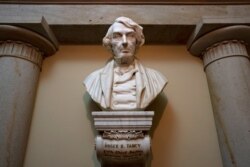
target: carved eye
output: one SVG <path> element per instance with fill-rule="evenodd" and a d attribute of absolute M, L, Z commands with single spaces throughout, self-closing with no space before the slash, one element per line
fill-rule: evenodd
<path fill-rule="evenodd" d="M 134 32 L 129 32 L 131 33 L 126 34 L 128 40 L 129 39 L 130 41 L 134 41 L 136 39 L 135 34 Z"/>
<path fill-rule="evenodd" d="M 133 32 L 131 32 L 127 34 L 127 37 L 134 38 L 135 37 L 135 33 Z"/>
<path fill-rule="evenodd" d="M 123 36 L 119 33 L 113 33 L 113 37 L 114 39 L 119 38 L 121 38 Z"/>

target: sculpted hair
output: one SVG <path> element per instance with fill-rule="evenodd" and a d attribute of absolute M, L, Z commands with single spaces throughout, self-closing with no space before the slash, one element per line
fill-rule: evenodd
<path fill-rule="evenodd" d="M 110 51 L 112 51 L 111 42 L 112 38 L 113 28 L 114 23 L 120 23 L 129 28 L 132 28 L 135 32 L 136 42 L 137 48 L 138 48 L 144 44 L 145 40 L 145 38 L 143 34 L 143 28 L 138 24 L 129 18 L 125 17 L 118 17 L 115 21 L 109 28 L 104 38 L 103 39 L 103 46 L 104 46 Z"/>

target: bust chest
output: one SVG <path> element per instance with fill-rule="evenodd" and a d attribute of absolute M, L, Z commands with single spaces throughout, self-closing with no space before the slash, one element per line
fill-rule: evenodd
<path fill-rule="evenodd" d="M 113 85 L 111 102 L 112 106 L 111 104 L 112 109 L 117 110 L 125 110 L 134 109 L 137 107 L 136 104 L 136 75 L 137 70 L 133 69 L 122 74 L 114 70 L 114 74 Z"/>

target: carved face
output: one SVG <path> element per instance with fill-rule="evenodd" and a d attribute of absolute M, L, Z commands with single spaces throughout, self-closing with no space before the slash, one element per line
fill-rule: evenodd
<path fill-rule="evenodd" d="M 129 28 L 120 23 L 114 23 L 113 28 L 113 32 L 111 41 L 112 49 L 116 62 L 117 62 L 121 64 L 129 64 L 134 60 L 134 56 L 136 48 L 136 42 L 135 31 L 131 28 Z"/>

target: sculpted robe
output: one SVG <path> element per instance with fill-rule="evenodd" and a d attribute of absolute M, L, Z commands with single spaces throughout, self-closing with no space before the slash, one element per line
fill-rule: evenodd
<path fill-rule="evenodd" d="M 167 83 L 167 79 L 159 72 L 149 68 L 144 67 L 139 61 L 135 59 L 135 66 L 138 70 L 135 75 L 136 85 L 136 108 L 132 110 L 142 110 L 146 108 L 156 97 L 163 89 Z M 89 94 L 94 101 L 100 105 L 103 110 L 113 110 L 111 104 L 112 100 L 111 100 L 113 80 L 114 71 L 114 60 L 110 60 L 105 66 L 105 67 L 95 71 L 88 76 L 83 82 Z"/>

